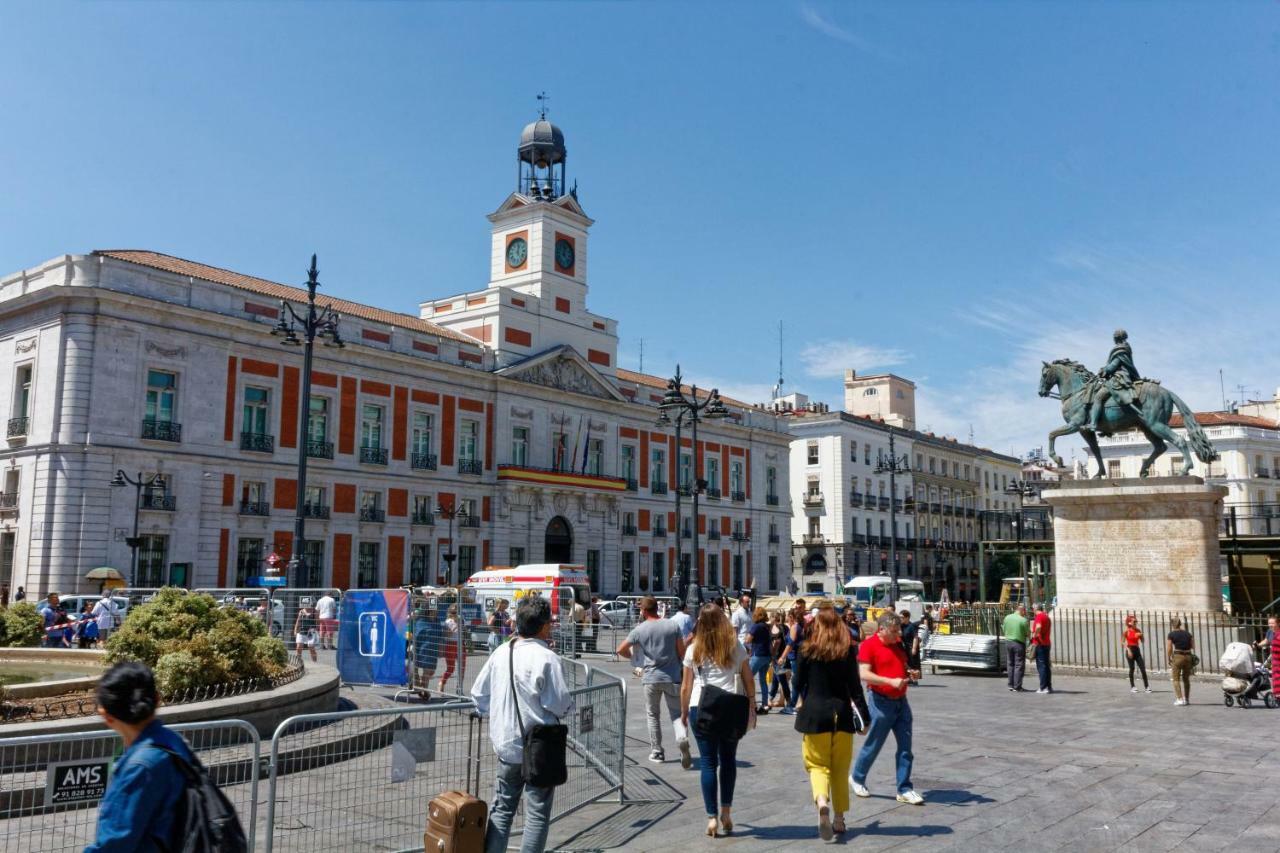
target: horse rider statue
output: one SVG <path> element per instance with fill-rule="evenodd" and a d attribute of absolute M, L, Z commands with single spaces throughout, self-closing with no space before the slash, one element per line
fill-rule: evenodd
<path fill-rule="evenodd" d="M 1114 345 L 1109 354 L 1107 362 L 1098 372 L 1099 381 L 1093 391 L 1089 427 L 1095 434 L 1099 431 L 1099 421 L 1108 398 L 1112 398 L 1123 407 L 1127 407 L 1140 417 L 1142 413 L 1135 403 L 1136 383 L 1142 378 L 1135 365 L 1127 333 L 1124 329 L 1117 329 L 1113 335 Z"/>

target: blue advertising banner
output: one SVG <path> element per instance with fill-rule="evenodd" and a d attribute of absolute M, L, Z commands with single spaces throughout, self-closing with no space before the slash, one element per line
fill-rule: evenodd
<path fill-rule="evenodd" d="M 393 589 L 389 590 L 351 590 L 343 595 L 340 616 L 337 660 L 342 682 L 349 684 L 407 685 L 406 652 L 406 633 L 409 611 L 409 594 L 407 590 Z"/>

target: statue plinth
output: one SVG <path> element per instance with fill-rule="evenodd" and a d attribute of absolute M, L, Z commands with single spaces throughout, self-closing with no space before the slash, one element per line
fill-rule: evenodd
<path fill-rule="evenodd" d="M 1044 490 L 1044 500 L 1052 506 L 1054 515 L 1055 570 L 1058 607 L 1188 611 L 1222 611 L 1221 574 L 1218 530 L 1226 487 L 1205 485 L 1199 477 L 1186 476 L 1165 478 L 1065 481 L 1057 488 Z"/>

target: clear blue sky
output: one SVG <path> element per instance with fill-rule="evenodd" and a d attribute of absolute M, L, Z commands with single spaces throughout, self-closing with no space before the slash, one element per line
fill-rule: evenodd
<path fill-rule="evenodd" d="M 621 365 L 635 368 L 642 337 L 647 372 L 668 373 L 679 358 L 688 374 L 750 399 L 763 398 L 776 377 L 776 322 L 786 323 L 786 386 L 838 405 L 841 369 L 892 370 L 920 383 L 920 423 L 1004 451 L 1025 451 L 1058 421 L 1055 404 L 1034 397 L 1040 359 L 1070 356 L 1098 367 L 1118 323 L 1129 327 L 1139 367 L 1202 408 L 1220 407 L 1219 368 L 1231 398 L 1280 386 L 1278 271 L 1280 267 L 1280 7 L 1275 3 L 807 3 L 311 4 L 5 4 L 0 7 L 0 270 L 13 271 L 60 254 L 103 248 L 148 248 L 292 283 L 317 251 L 328 292 L 410 312 L 419 300 L 482 287 L 488 276 L 488 214 L 513 187 L 515 143 L 543 88 L 567 137 L 570 175 L 592 217 L 591 308 L 621 320 Z"/>

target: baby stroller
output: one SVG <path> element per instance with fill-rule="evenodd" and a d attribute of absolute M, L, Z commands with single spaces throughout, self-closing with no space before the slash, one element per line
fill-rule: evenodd
<path fill-rule="evenodd" d="M 1278 702 L 1271 690 L 1271 672 L 1267 663 L 1255 663 L 1250 644 L 1236 642 L 1229 644 L 1220 660 L 1220 667 L 1225 673 L 1222 683 L 1224 703 L 1227 707 L 1236 706 L 1247 709 L 1255 699 L 1261 699 L 1267 708 L 1275 708 Z"/>

